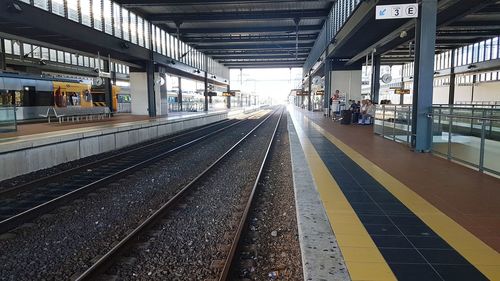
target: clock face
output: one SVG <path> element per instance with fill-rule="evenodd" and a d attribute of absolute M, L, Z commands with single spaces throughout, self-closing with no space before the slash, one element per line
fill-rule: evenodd
<path fill-rule="evenodd" d="M 104 82 L 102 77 L 96 77 L 94 80 L 94 84 L 97 86 L 101 86 L 105 83 L 102 82 Z"/>
<path fill-rule="evenodd" d="M 392 77 L 391 74 L 384 74 L 381 78 L 381 80 L 382 82 L 387 84 L 391 82 L 392 81 Z"/>

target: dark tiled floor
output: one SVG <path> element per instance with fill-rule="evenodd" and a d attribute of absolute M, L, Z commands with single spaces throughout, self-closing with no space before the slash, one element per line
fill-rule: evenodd
<path fill-rule="evenodd" d="M 444 241 L 395 197 L 359 166 L 327 139 L 314 129 L 308 128 L 307 132 L 313 145 L 328 168 L 358 216 L 396 276 L 401 281 L 421 280 L 429 281 L 436 280 L 473 281 L 487 280 L 482 274 Z"/>
<path fill-rule="evenodd" d="M 383 138 L 373 134 L 373 128 L 369 126 L 347 126 L 323 117 L 322 113 L 306 111 L 294 108 L 293 111 L 305 116 L 370 161 L 404 184 L 492 248 L 500 253 L 500 179 L 495 178 L 433 155 L 429 154 L 413 153 L 408 147 Z M 335 166 L 347 157 L 329 149 L 324 145 L 320 148 L 329 153 L 333 153 L 338 157 L 325 159 Z M 355 175 L 361 170 L 354 165 L 345 166 Z M 374 199 L 381 202 L 375 194 L 370 193 Z M 347 183 L 352 184 L 348 178 L 342 177 Z M 314 139 L 321 139 L 320 135 L 316 134 Z M 310 129 L 313 126 L 307 125 Z M 364 182 L 365 178 L 359 181 Z"/>

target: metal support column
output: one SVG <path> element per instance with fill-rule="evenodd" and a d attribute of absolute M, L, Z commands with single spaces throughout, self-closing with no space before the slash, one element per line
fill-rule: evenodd
<path fill-rule="evenodd" d="M 207 69 L 205 69 L 204 84 L 204 111 L 207 112 L 208 112 L 208 56 L 205 56 L 205 64 L 207 67 Z"/>
<path fill-rule="evenodd" d="M 432 134 L 432 125 L 431 120 L 428 116 L 432 104 L 435 48 L 436 30 L 437 4 L 437 0 L 422 0 L 420 14 L 416 24 L 416 29 L 414 83 L 412 118 L 412 147 L 419 152 L 429 152 L 431 148 Z"/>
<path fill-rule="evenodd" d="M 452 49 L 451 56 L 451 63 L 449 87 L 449 104 L 452 105 L 454 104 L 455 100 L 455 83 L 456 79 L 455 68 L 455 59 L 454 61 L 455 53 L 455 49 Z"/>
<path fill-rule="evenodd" d="M 240 99 L 239 104 L 240 102 L 240 107 L 243 107 L 243 71 L 241 67 L 240 69 Z"/>
<path fill-rule="evenodd" d="M 183 105 L 182 88 L 182 79 L 179 75 L 178 77 L 178 98 L 177 96 L 178 104 L 178 111 L 183 111 Z"/>
<path fill-rule="evenodd" d="M 231 96 L 227 96 L 227 102 L 226 100 L 227 104 L 227 108 L 230 109 L 231 107 Z M 227 92 L 230 93 L 230 85 L 227 85 Z"/>
<path fill-rule="evenodd" d="M 402 94 L 400 94 L 400 99 L 399 104 L 402 105 L 404 104 L 404 95 Z M 404 74 L 402 74 L 401 77 L 401 88 L 405 89 L 404 88 Z M 402 64 L 401 67 L 402 71 L 404 68 L 404 64 Z"/>
<path fill-rule="evenodd" d="M 112 82 L 111 84 L 112 79 L 105 77 L 107 78 L 103 78 L 104 94 L 105 101 L 110 110 L 110 112 L 113 112 L 118 109 L 113 109 L 113 105 L 112 86 Z M 104 72 L 109 73 L 111 73 L 111 63 L 109 59 L 110 58 L 106 59 L 103 59 L 103 64 Z"/>
<path fill-rule="evenodd" d="M 330 99 L 332 95 L 331 90 L 331 73 L 332 69 L 331 60 L 326 58 L 324 68 L 325 77 L 324 82 L 325 80 L 324 92 L 325 90 L 324 97 L 324 107 L 327 111 L 326 112 L 327 116 L 330 117 Z"/>
<path fill-rule="evenodd" d="M 371 80 L 371 100 L 376 103 L 380 102 L 379 101 L 380 81 L 380 75 L 381 59 L 380 55 L 375 55 L 374 54 L 372 63 L 373 67 L 372 75 Z"/>
<path fill-rule="evenodd" d="M 312 91 L 312 75 L 311 77 L 312 71 L 310 70 L 308 74 L 309 79 L 308 82 L 308 94 L 307 98 L 308 102 L 307 110 L 310 111 L 312 111 L 313 108 L 312 107 L 311 97 Z"/>
<path fill-rule="evenodd" d="M 156 107 L 155 86 L 155 82 L 154 77 L 155 71 L 154 62 L 151 60 L 146 63 L 147 88 L 148 98 L 148 108 L 149 116 L 152 117 L 156 117 Z"/>
<path fill-rule="evenodd" d="M 0 37 L 0 70 L 6 70 L 6 65 L 5 48 L 4 39 Z"/>

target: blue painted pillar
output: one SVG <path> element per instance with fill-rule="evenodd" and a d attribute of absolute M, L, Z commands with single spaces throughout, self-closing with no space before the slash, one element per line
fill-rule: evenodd
<path fill-rule="evenodd" d="M 373 64 L 371 82 L 371 100 L 376 103 L 379 103 L 380 82 L 380 80 L 381 58 L 379 54 L 373 56 Z"/>
<path fill-rule="evenodd" d="M 308 74 L 309 79 L 308 80 L 308 95 L 307 100 L 308 98 L 308 104 L 307 109 L 308 111 L 312 111 L 313 110 L 312 103 L 311 94 L 312 96 L 312 70 L 310 70 Z"/>
<path fill-rule="evenodd" d="M 324 78 L 325 83 L 324 90 L 325 91 L 324 96 L 324 108 L 327 109 L 326 113 L 329 117 L 330 115 L 330 105 L 329 101 L 331 97 L 331 76 L 332 66 L 331 59 L 326 59 L 325 61 L 324 68 L 325 80 Z"/>
<path fill-rule="evenodd" d="M 416 40 L 414 78 L 413 106 L 412 119 L 412 146 L 416 152 L 429 152 L 431 148 L 432 138 L 432 120 L 427 116 L 430 111 L 432 104 L 435 48 L 436 30 L 437 0 L 422 0 L 420 10 L 420 14 L 416 26 Z"/>
<path fill-rule="evenodd" d="M 155 67 L 154 62 L 151 60 L 146 63 L 146 75 L 147 85 L 148 107 L 148 112 L 150 117 L 156 117 L 157 114 L 156 109 L 156 105 L 155 84 L 154 76 L 155 72 Z"/>

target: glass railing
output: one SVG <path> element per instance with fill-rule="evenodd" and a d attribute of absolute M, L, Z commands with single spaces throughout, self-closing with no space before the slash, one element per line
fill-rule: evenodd
<path fill-rule="evenodd" d="M 16 110 L 16 108 L 11 106 L 0 106 L 0 136 L 1 138 L 1 133 L 4 133 L 17 131 Z"/>
<path fill-rule="evenodd" d="M 382 136 L 385 138 L 395 141 L 407 144 L 410 144 L 411 138 L 411 105 L 380 105 L 376 107 L 374 123 L 374 133 Z"/>
<path fill-rule="evenodd" d="M 432 151 L 437 154 L 443 155 L 450 160 L 458 161 L 478 169 L 480 171 L 500 175 L 500 140 L 500 109 L 498 106 L 480 105 L 468 106 L 457 105 L 453 106 L 440 106 L 432 108 L 433 128 L 433 134 Z"/>
<path fill-rule="evenodd" d="M 496 175 L 500 175 L 500 153 L 500 106 L 493 104 L 468 104 L 466 105 L 433 105 L 429 115 L 433 122 L 432 135 L 432 152 L 448 159 L 465 164 L 482 172 L 486 172 Z M 376 109 L 374 124 L 374 133 L 394 141 L 410 145 L 411 137 L 412 109 L 411 105 L 379 105 Z"/>

